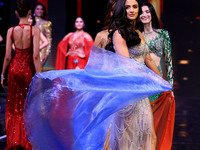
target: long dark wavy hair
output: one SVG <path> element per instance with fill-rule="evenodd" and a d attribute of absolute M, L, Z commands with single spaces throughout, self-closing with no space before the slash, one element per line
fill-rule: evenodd
<path fill-rule="evenodd" d="M 105 15 L 105 20 L 103 30 L 104 28 L 104 30 L 109 28 L 111 21 L 111 16 L 112 18 L 111 13 L 112 11 L 113 13 L 114 7 L 115 3 L 116 5 L 117 0 L 109 0 L 107 4 Z"/>
<path fill-rule="evenodd" d="M 43 9 L 43 15 L 40 17 L 45 20 L 46 20 L 46 8 L 42 3 L 38 2 L 34 5 L 34 6 L 32 10 L 33 24 L 34 26 L 36 22 L 35 21 L 35 10 L 38 5 L 41 5 Z"/>
<path fill-rule="evenodd" d="M 147 1 L 143 1 L 145 2 L 142 2 L 141 7 L 143 6 L 147 6 L 149 9 L 151 14 L 152 20 L 151 19 L 152 23 L 152 28 L 155 29 L 160 29 L 159 19 L 158 18 L 155 10 L 152 4 Z M 142 23 L 141 22 L 142 26 L 141 24 L 140 29 L 141 32 L 144 31 L 144 27 Z"/>
<path fill-rule="evenodd" d="M 114 47 L 113 49 L 113 44 L 112 40 L 114 32 L 117 30 L 118 30 L 121 35 L 125 40 L 128 47 L 128 48 L 134 46 L 135 46 L 141 42 L 141 40 L 137 32 L 136 33 L 136 29 L 139 29 L 139 17 L 142 11 L 140 5 L 140 0 L 136 0 L 138 3 L 139 10 L 138 15 L 135 22 L 135 28 L 131 23 L 131 19 L 130 21 L 127 17 L 127 13 L 126 11 L 125 4 L 126 0 L 118 0 L 114 8 L 113 15 L 111 19 L 111 24 L 108 30 L 109 30 L 109 34 L 108 37 L 110 40 L 110 44 L 109 42 L 106 46 L 106 49 L 111 51 L 115 52 Z"/>
<path fill-rule="evenodd" d="M 16 6 L 16 10 L 18 13 L 20 17 L 26 17 L 28 13 L 28 12 L 31 8 L 30 9 L 30 5 L 27 0 L 18 0 Z"/>

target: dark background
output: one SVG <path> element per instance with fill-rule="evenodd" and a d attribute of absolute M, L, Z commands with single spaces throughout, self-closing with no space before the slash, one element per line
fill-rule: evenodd
<path fill-rule="evenodd" d="M 164 0 L 164 11 L 161 17 L 164 29 L 168 30 L 170 35 L 172 44 L 173 62 L 175 77 L 175 82 L 174 86 L 176 105 L 176 117 L 174 133 L 173 150 L 200 150 L 200 123 L 199 119 L 200 111 L 200 64 L 199 60 L 200 52 L 200 0 Z M 46 66 L 55 67 L 55 62 L 56 50 L 58 42 L 68 33 L 74 31 L 73 27 L 74 21 L 77 15 L 76 4 L 77 6 L 76 0 L 61 0 L 57 1 L 53 0 L 49 0 L 48 7 L 48 19 L 53 23 L 53 35 L 52 52 L 48 59 Z M 82 15 L 87 25 L 86 31 L 94 37 L 101 29 L 103 24 L 106 5 L 109 0 L 82 0 Z M 0 0 L 0 34 L 3 36 L 4 40 L 0 45 L 0 71 L 2 67 L 5 50 L 6 32 L 8 28 L 19 23 L 14 13 L 16 0 Z M 190 64 L 179 64 L 180 60 L 188 60 Z M 5 94 L 4 90 L 0 86 L 0 94 L 4 96 Z M 35 0 L 31 0 L 31 6 L 37 1 Z M 100 19 L 100 23 L 96 22 Z"/>
<path fill-rule="evenodd" d="M 164 11 L 161 17 L 163 24 L 163 28 L 169 31 L 171 39 L 172 44 L 173 58 L 173 63 L 175 75 L 175 84 L 176 92 L 179 92 L 181 89 L 181 94 L 188 96 L 195 96 L 200 97 L 199 87 L 200 83 L 200 65 L 199 61 L 198 56 L 200 56 L 200 10 L 199 12 L 200 0 L 164 0 Z M 60 1 L 48 0 L 48 20 L 52 21 L 53 27 L 52 25 L 53 32 L 52 51 L 45 66 L 48 66 L 54 68 L 55 64 L 56 49 L 59 42 L 67 33 L 74 31 L 73 25 L 77 14 L 76 6 L 77 4 L 76 0 L 70 0 Z M 106 5 L 108 0 L 95 1 L 93 0 L 82 0 L 82 15 L 85 21 L 87 26 L 86 31 L 94 38 L 97 33 L 101 30 L 104 20 L 104 16 Z M 0 70 L 2 70 L 2 65 L 5 52 L 5 48 L 6 34 L 8 28 L 17 24 L 18 24 L 18 20 L 14 12 L 15 8 L 16 0 L 0 0 L 0 33 L 3 37 L 4 41 L 0 43 Z M 179 64 L 179 61 L 184 59 L 185 60 L 189 60 L 190 64 L 185 65 Z M 36 0 L 30 0 L 32 7 L 36 1 Z M 184 76 L 188 78 L 187 80 L 183 80 Z M 97 23 L 97 20 L 100 20 L 100 23 Z M 0 92 L 3 92 L 1 87 Z"/>

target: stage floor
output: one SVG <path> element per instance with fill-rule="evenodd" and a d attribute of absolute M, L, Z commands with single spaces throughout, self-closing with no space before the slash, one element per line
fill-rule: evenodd
<path fill-rule="evenodd" d="M 175 94 L 176 108 L 175 124 L 173 142 L 172 150 L 199 150 L 200 148 L 200 118 L 199 120 L 200 112 L 200 98 L 195 97 L 183 96 L 182 95 L 180 91 L 178 91 L 179 95 Z M 5 106 L 6 96 L 2 94 L 0 96 L 0 122 L 1 126 L 0 131 L 1 136 L 5 135 L 5 123 L 4 118 L 5 114 Z M 4 149 L 6 145 L 6 138 L 4 138 L 0 140 L 0 150 Z"/>

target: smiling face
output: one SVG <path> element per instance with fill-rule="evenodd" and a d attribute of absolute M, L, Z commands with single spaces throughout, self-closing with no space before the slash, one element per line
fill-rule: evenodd
<path fill-rule="evenodd" d="M 147 24 L 151 23 L 152 18 L 150 10 L 148 6 L 142 6 L 142 14 L 140 15 L 140 19 L 143 24 Z"/>
<path fill-rule="evenodd" d="M 84 22 L 82 18 L 78 17 L 75 21 L 75 28 L 78 30 L 82 30 L 84 26 Z"/>
<path fill-rule="evenodd" d="M 137 1 L 135 0 L 126 0 L 125 4 L 126 14 L 127 12 L 127 17 L 129 20 L 133 20 L 132 21 L 137 19 L 139 11 L 139 5 Z"/>
<path fill-rule="evenodd" d="M 43 7 L 42 5 L 37 5 L 34 12 L 36 13 L 34 14 L 38 17 L 41 17 L 43 14 L 43 10 L 44 12 Z"/>

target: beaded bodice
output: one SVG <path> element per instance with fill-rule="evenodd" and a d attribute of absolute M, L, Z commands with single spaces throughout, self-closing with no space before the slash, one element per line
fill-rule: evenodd
<path fill-rule="evenodd" d="M 52 35 L 52 25 L 51 21 L 48 21 L 43 19 L 39 17 L 37 17 L 35 18 L 36 22 L 35 26 L 39 28 L 42 33 L 44 34 L 47 39 L 49 43 L 49 44 L 46 48 L 42 49 L 46 52 L 47 56 L 51 51 Z M 42 43 L 42 41 L 40 41 L 40 46 Z"/>
<path fill-rule="evenodd" d="M 148 45 L 142 44 L 141 43 L 136 46 L 132 47 L 131 47 L 128 49 L 129 51 L 130 58 L 132 58 L 138 61 L 143 64 L 144 64 L 144 60 L 146 56 L 149 52 L 149 50 L 147 46 Z"/>
<path fill-rule="evenodd" d="M 163 55 L 163 42 L 164 40 L 162 36 L 160 36 L 162 35 L 155 32 L 150 33 L 152 34 L 144 34 L 145 40 L 150 50 L 151 50 L 150 53 L 153 53 L 159 57 L 162 57 Z"/>
<path fill-rule="evenodd" d="M 167 80 L 172 84 L 173 84 L 173 78 L 174 78 L 172 62 L 172 58 L 171 43 L 168 31 L 167 31 L 163 29 L 156 29 L 149 33 L 143 33 L 145 40 L 145 41 L 148 46 L 150 50 L 150 53 L 152 53 L 159 57 L 160 57 L 160 61 L 158 66 L 157 66 L 161 74 L 162 75 L 167 76 Z M 165 68 L 162 66 L 166 66 L 166 70 L 162 70 Z M 166 75 L 163 74 L 166 72 Z"/>

